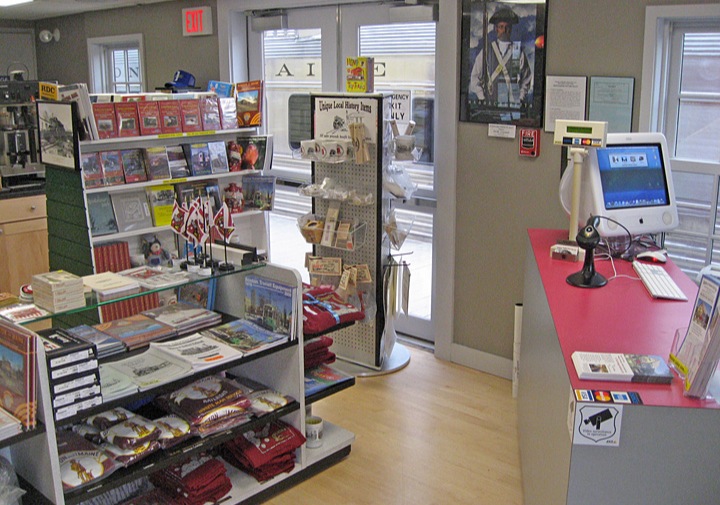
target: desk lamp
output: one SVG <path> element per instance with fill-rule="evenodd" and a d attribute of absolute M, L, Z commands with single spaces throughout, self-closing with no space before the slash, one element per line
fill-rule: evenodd
<path fill-rule="evenodd" d="M 576 241 L 579 247 L 585 250 L 585 256 L 583 269 L 567 277 L 567 282 L 571 285 L 578 287 L 589 288 L 596 288 L 604 286 L 608 282 L 606 278 L 595 271 L 594 264 L 594 251 L 601 239 L 600 235 L 596 228 L 599 218 L 591 216 L 583 229 L 579 231 L 576 237 Z"/>

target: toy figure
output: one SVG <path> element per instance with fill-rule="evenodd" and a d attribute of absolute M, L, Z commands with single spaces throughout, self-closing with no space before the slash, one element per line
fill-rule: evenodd
<path fill-rule="evenodd" d="M 142 248 L 146 263 L 149 266 L 155 267 L 167 264 L 171 258 L 169 253 L 164 250 L 160 241 L 156 236 L 153 236 L 149 239 L 143 238 Z"/>

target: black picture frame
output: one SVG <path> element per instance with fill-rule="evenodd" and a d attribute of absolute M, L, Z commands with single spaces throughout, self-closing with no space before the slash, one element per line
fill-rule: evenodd
<path fill-rule="evenodd" d="M 76 102 L 37 101 L 37 110 L 38 128 L 40 143 L 40 161 L 44 164 L 80 171 L 79 154 L 79 131 L 78 127 L 79 117 Z"/>
<path fill-rule="evenodd" d="M 476 0 L 462 0 L 460 101 L 460 122 L 511 124 L 537 128 L 542 126 L 544 101 L 547 13 L 547 0 L 529 3 Z M 503 22 L 510 26 L 509 40 L 498 41 L 498 27 Z"/>

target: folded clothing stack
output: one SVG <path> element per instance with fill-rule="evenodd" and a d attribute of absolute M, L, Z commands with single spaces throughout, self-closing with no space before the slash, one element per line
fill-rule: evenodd
<path fill-rule="evenodd" d="M 361 320 L 365 318 L 364 308 L 356 306 L 343 300 L 332 286 L 311 286 L 304 283 L 303 288 L 303 331 L 305 335 L 316 335 L 327 332 L 342 324 Z"/>
<path fill-rule="evenodd" d="M 326 336 L 319 336 L 321 337 L 312 338 L 306 341 L 304 345 L 304 369 L 307 370 L 314 368 L 322 364 L 329 364 L 334 362 L 336 358 L 335 353 L 331 352 L 329 348 L 333 343 L 333 338 Z"/>
<path fill-rule="evenodd" d="M 164 469 L 151 475 L 150 480 L 156 486 L 172 496 L 172 503 L 179 505 L 201 505 L 207 502 L 216 503 L 232 489 L 232 484 L 226 473 L 226 468 L 220 461 L 204 453 L 201 453 L 182 462 Z"/>
<path fill-rule="evenodd" d="M 306 439 L 296 428 L 278 420 L 270 423 L 258 431 L 250 431 L 223 445 L 223 458 L 229 463 L 252 476 L 259 482 L 264 482 L 282 473 L 292 471 L 295 463 L 295 450 L 304 444 Z"/>

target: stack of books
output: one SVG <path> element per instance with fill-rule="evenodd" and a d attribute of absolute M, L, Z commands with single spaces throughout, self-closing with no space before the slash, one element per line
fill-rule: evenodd
<path fill-rule="evenodd" d="M 167 305 L 143 312 L 142 314 L 173 327 L 177 331 L 178 335 L 183 335 L 216 325 L 221 323 L 221 315 L 216 312 L 182 302 Z"/>
<path fill-rule="evenodd" d="M 121 341 L 89 325 L 81 325 L 61 330 L 64 333 L 90 343 L 95 347 L 98 359 L 102 359 L 108 356 L 125 351 L 125 347 Z"/>
<path fill-rule="evenodd" d="M 84 293 L 84 287 L 82 278 L 64 270 L 58 270 L 50 272 L 34 275 L 32 278 L 32 282 L 34 301 L 36 305 L 55 313 L 85 307 L 86 303 Z"/>
<path fill-rule="evenodd" d="M 140 284 L 136 281 L 130 278 L 111 272 L 104 272 L 104 273 L 85 276 L 82 278 L 85 286 L 93 291 L 101 302 L 124 297 L 140 292 Z"/>
<path fill-rule="evenodd" d="M 38 332 L 45 350 L 50 386 L 50 393 L 53 412 L 56 420 L 64 419 L 103 403 L 96 348 L 90 343 L 55 329 L 49 329 Z"/>
<path fill-rule="evenodd" d="M 19 434 L 22 430 L 22 426 L 19 420 L 6 411 L 0 407 L 0 440 L 4 440 L 12 436 Z"/>
<path fill-rule="evenodd" d="M 94 328 L 113 337 L 123 343 L 128 350 L 132 350 L 149 345 L 150 341 L 163 340 L 172 337 L 176 335 L 174 328 L 170 326 L 140 314 L 96 325 L 95 324 Z"/>

